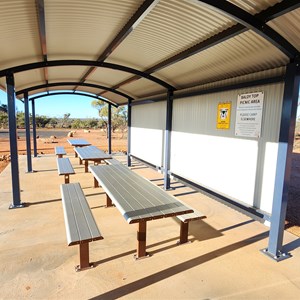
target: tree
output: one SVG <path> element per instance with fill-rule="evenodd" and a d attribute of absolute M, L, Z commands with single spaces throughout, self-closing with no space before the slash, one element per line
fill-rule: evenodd
<path fill-rule="evenodd" d="M 45 128 L 46 125 L 50 122 L 51 118 L 48 117 L 43 115 L 41 116 L 37 115 L 35 119 L 36 121 L 36 126 L 38 127 Z"/>
<path fill-rule="evenodd" d="M 0 111 L 0 120 L 1 128 L 5 128 L 8 127 L 8 114 L 2 111 Z"/>
<path fill-rule="evenodd" d="M 8 113 L 8 106 L 5 104 L 1 104 L 0 109 L 1 112 Z"/>
<path fill-rule="evenodd" d="M 127 108 L 123 106 L 121 107 L 112 107 L 112 129 L 113 133 L 116 129 L 121 129 L 123 134 L 127 126 Z M 95 100 L 91 102 L 92 106 L 98 110 L 102 125 L 103 126 L 105 127 L 105 130 L 108 126 L 108 106 L 104 101 L 100 100 Z"/>
<path fill-rule="evenodd" d="M 55 128 L 58 123 L 58 122 L 57 118 L 51 118 L 49 123 L 53 129 L 54 128 Z"/>
<path fill-rule="evenodd" d="M 65 113 L 63 116 L 62 124 L 61 127 L 69 127 L 69 118 L 71 114 L 69 113 Z"/>

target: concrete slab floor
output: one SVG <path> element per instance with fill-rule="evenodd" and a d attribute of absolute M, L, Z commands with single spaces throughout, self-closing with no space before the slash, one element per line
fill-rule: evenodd
<path fill-rule="evenodd" d="M 135 261 L 133 257 L 136 247 L 136 224 L 129 225 L 116 208 L 105 208 L 105 195 L 101 188 L 93 188 L 93 179 L 91 173 L 84 173 L 84 166 L 79 164 L 77 159 L 71 153 L 69 157 L 75 169 L 76 174 L 71 176 L 70 182 L 80 182 L 104 239 L 90 243 L 90 259 L 96 266 L 92 269 L 76 273 L 73 267 L 79 263 L 78 246 L 67 247 L 60 191 L 59 187 L 63 180 L 57 173 L 55 155 L 47 155 L 32 159 L 35 173 L 26 173 L 26 156 L 19 156 L 20 172 L 21 199 L 28 204 L 25 208 L 7 210 L 12 200 L 10 170 L 9 165 L 0 176 L 1 189 L 0 194 L 0 273 L 1 299 L 20 299 L 24 298 L 41 299 L 234 299 L 300 299 L 300 240 L 286 231 L 284 238 L 285 249 L 294 257 L 277 263 L 261 254 L 259 250 L 267 246 L 269 228 L 241 213 L 179 183 L 173 183 L 174 190 L 169 192 L 206 215 L 207 219 L 190 223 L 189 239 L 193 242 L 180 246 L 175 245 L 179 235 L 179 223 L 174 217 L 147 222 L 147 250 L 153 255 L 149 258 Z M 139 174 L 159 185 L 163 183 L 161 174 L 139 163 L 135 163 L 132 169 Z M 118 157 L 121 161 L 125 161 L 125 157 Z"/>

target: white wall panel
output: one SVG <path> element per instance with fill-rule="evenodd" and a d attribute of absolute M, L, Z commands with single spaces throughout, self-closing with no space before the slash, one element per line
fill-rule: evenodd
<path fill-rule="evenodd" d="M 132 106 L 132 116 L 131 139 L 131 154 L 139 158 L 144 160 L 157 166 L 163 166 L 163 152 L 164 136 L 166 108 L 166 102 L 160 102 L 156 103 L 143 105 Z"/>
<path fill-rule="evenodd" d="M 171 143 L 171 172 L 208 188 L 231 199 L 253 206 L 270 213 L 272 206 L 277 152 L 283 90 L 283 84 L 271 84 L 273 85 L 259 86 L 238 90 L 191 97 L 174 101 L 173 112 L 173 129 Z M 261 135 L 260 139 L 235 137 L 234 133 L 236 109 L 236 105 L 238 94 L 254 92 L 264 91 L 264 103 Z M 232 101 L 230 130 L 221 130 L 216 128 L 217 108 L 218 102 Z"/>
<path fill-rule="evenodd" d="M 198 134 L 178 132 L 172 132 L 172 144 L 171 167 L 172 172 L 186 178 L 203 186 L 233 199 L 245 202 L 251 206 L 253 203 L 254 189 L 256 169 L 257 153 L 257 141 L 213 136 Z"/>

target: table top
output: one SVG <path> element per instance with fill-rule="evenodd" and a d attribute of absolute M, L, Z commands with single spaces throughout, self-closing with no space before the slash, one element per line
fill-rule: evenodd
<path fill-rule="evenodd" d="M 193 209 L 189 207 L 173 196 L 169 194 L 148 180 L 137 174 L 122 164 L 116 165 L 88 166 L 91 172 L 115 205 L 124 217 L 128 223 L 137 223 L 142 221 L 146 221 L 193 212 Z"/>
<path fill-rule="evenodd" d="M 107 154 L 106 153 L 95 146 L 87 146 L 85 147 L 75 148 L 75 151 L 82 160 L 86 160 L 105 159 L 110 159 L 112 158 L 111 155 Z"/>
<path fill-rule="evenodd" d="M 88 146 L 92 144 L 90 143 L 84 139 L 67 139 L 68 142 L 73 146 Z"/>

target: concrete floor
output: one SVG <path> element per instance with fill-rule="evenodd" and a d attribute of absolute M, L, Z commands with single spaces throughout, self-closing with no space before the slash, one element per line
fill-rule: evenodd
<path fill-rule="evenodd" d="M 206 220 L 191 222 L 190 227 L 190 239 L 192 243 L 180 246 L 176 245 L 179 232 L 179 225 L 176 219 L 170 218 L 148 222 L 147 235 L 147 249 L 153 255 L 149 258 L 135 261 L 133 257 L 136 247 L 136 233 L 137 225 L 128 225 L 116 208 L 104 208 L 105 196 L 101 188 L 93 189 L 93 179 L 91 173 L 84 173 L 84 169 L 71 154 L 69 156 L 77 174 L 71 176 L 71 182 L 80 182 L 104 239 L 90 244 L 90 260 L 96 263 L 95 268 L 80 272 L 75 272 L 74 267 L 78 262 L 78 246 L 67 247 L 59 185 L 64 181 L 57 173 L 55 155 L 47 155 L 33 159 L 33 167 L 36 173 L 26 173 L 26 157 L 19 156 L 20 171 L 21 199 L 28 204 L 26 208 L 7 210 L 12 200 L 11 191 L 10 166 L 0 174 L 1 189 L 0 194 L 0 273 L 1 299 L 20 299 L 24 298 L 43 299 L 203 299 L 300 299 L 300 239 L 286 232 L 284 238 L 285 249 L 292 254 L 292 258 L 277 263 L 262 254 L 259 250 L 267 246 L 268 240 L 268 227 L 200 193 L 196 192 L 180 183 L 173 183 L 174 189 L 171 193 L 207 216 Z M 160 185 L 163 183 L 161 174 L 136 162 L 132 170 Z M 125 156 L 120 158 L 125 162 Z"/>

